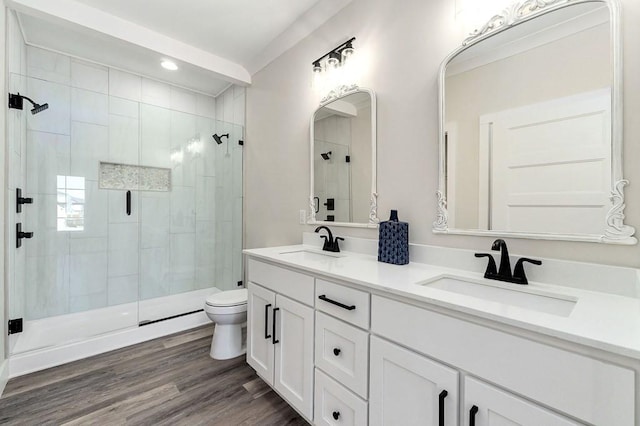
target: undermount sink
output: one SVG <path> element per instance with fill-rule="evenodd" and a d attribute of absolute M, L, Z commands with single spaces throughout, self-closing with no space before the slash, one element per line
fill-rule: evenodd
<path fill-rule="evenodd" d="M 527 288 L 514 288 L 506 288 L 501 286 L 478 282 L 462 280 L 458 278 L 448 277 L 444 277 L 433 281 L 422 284 L 422 285 L 437 289 L 468 296 L 480 299 L 535 311 L 566 317 L 570 315 L 578 299 L 569 296 L 553 294 L 540 291 L 534 291 Z"/>
<path fill-rule="evenodd" d="M 344 257 L 337 253 L 333 253 L 313 250 L 305 249 L 300 250 L 296 250 L 284 252 L 281 252 L 280 255 L 285 255 L 288 257 L 295 258 L 299 260 L 329 260 L 337 258 Z"/>

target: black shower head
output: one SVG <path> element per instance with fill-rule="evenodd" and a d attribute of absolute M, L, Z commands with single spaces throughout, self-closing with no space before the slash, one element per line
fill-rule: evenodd
<path fill-rule="evenodd" d="M 49 108 L 48 103 L 46 103 L 41 105 L 37 104 L 34 104 L 34 108 L 32 110 L 31 108 L 31 113 L 34 115 L 38 113 L 47 109 Z"/>
<path fill-rule="evenodd" d="M 23 109 L 23 99 L 28 100 L 33 106 L 30 112 L 34 115 L 49 108 L 47 103 L 41 105 L 36 103 L 28 97 L 18 94 L 9 94 L 9 108 L 21 110 Z"/>
<path fill-rule="evenodd" d="M 321 153 L 322 158 L 325 160 L 329 160 L 332 154 L 332 153 L 333 152 L 329 151 L 325 153 Z"/>
<path fill-rule="evenodd" d="M 221 144 L 222 142 L 221 138 L 225 137 L 227 138 L 229 137 L 229 133 L 221 135 L 215 134 L 212 135 L 212 136 L 214 140 L 215 140 L 217 144 Z"/>

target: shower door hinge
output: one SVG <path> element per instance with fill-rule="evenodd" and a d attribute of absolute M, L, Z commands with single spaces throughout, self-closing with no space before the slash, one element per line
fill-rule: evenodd
<path fill-rule="evenodd" d="M 242 140 L 240 140 L 238 141 L 239 145 L 243 146 L 244 145 L 244 141 Z"/>
<path fill-rule="evenodd" d="M 242 287 L 243 285 L 243 281 L 238 281 L 237 284 L 238 287 Z"/>
<path fill-rule="evenodd" d="M 13 334 L 20 333 L 23 331 L 23 318 L 19 318 L 17 319 L 13 319 L 8 321 L 8 333 L 9 335 Z"/>

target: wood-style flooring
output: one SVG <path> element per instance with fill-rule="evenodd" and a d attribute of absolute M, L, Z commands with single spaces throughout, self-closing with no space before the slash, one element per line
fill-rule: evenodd
<path fill-rule="evenodd" d="M 231 360 L 217 361 L 210 358 L 209 353 L 213 325 L 191 330 L 16 378 L 10 380 L 0 401 L 0 424 L 17 425 L 285 425 L 307 425 L 305 421 L 246 365 L 245 356 Z"/>

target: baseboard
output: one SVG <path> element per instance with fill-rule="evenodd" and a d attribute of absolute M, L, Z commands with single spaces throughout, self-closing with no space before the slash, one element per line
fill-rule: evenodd
<path fill-rule="evenodd" d="M 140 327 L 134 327 L 66 345 L 42 349 L 12 356 L 2 365 L 9 364 L 5 368 L 8 372 L 7 378 L 12 378 L 103 353 L 168 335 L 210 323 L 209 317 L 203 312 L 197 312 L 192 314 Z"/>
<path fill-rule="evenodd" d="M 0 364 L 0 397 L 1 397 L 3 393 L 9 378 L 9 360 L 5 359 Z"/>

